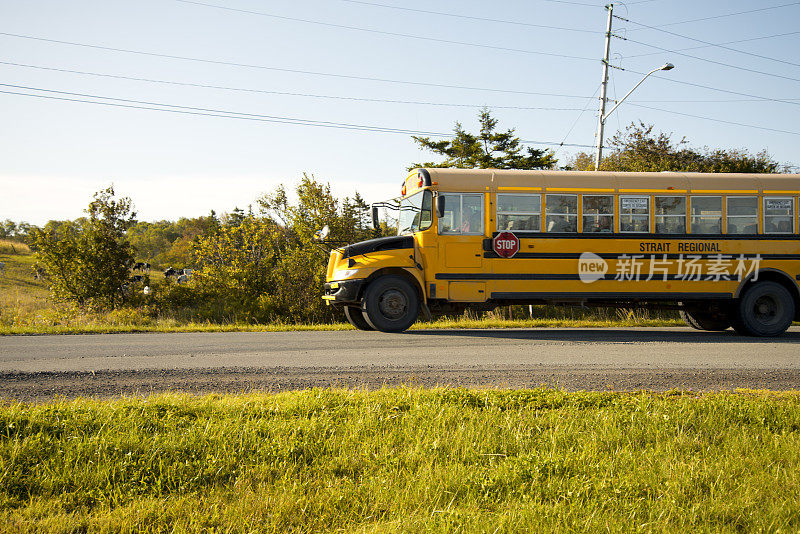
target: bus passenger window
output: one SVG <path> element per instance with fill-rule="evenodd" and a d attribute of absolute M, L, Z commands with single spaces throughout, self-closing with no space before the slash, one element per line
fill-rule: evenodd
<path fill-rule="evenodd" d="M 444 198 L 445 203 L 444 210 L 444 216 L 439 219 L 438 230 L 440 234 L 483 234 L 483 194 L 440 193 L 440 198 Z"/>
<path fill-rule="evenodd" d="M 462 197 L 462 233 L 469 234 L 483 234 L 483 195 L 465 195 L 460 196 Z"/>
<path fill-rule="evenodd" d="M 497 194 L 497 231 L 540 231 L 541 201 L 541 196 L 537 194 Z"/>
<path fill-rule="evenodd" d="M 691 234 L 707 234 L 714 235 L 721 234 L 722 220 L 722 196 L 717 196 L 713 197 L 709 196 L 691 196 Z"/>
<path fill-rule="evenodd" d="M 655 199 L 655 232 L 658 234 L 686 234 L 686 198 L 682 196 L 657 196 Z"/>
<path fill-rule="evenodd" d="M 620 232 L 649 232 L 649 208 L 650 198 L 646 196 L 620 196 Z"/>
<path fill-rule="evenodd" d="M 794 232 L 794 199 L 790 197 L 772 197 L 768 198 L 764 198 L 764 233 L 781 233 L 785 234 Z"/>
<path fill-rule="evenodd" d="M 564 232 L 577 232 L 578 204 L 578 199 L 577 195 L 548 194 L 546 197 L 546 231 L 555 233 Z"/>
<path fill-rule="evenodd" d="M 609 233 L 613 232 L 613 196 L 607 195 L 582 195 L 582 212 L 583 216 L 582 233 Z"/>
<path fill-rule="evenodd" d="M 727 234 L 758 234 L 758 197 L 739 197 L 729 196 L 727 199 Z"/>

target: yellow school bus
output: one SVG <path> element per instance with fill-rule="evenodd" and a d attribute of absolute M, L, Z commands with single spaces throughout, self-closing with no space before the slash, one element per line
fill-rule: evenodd
<path fill-rule="evenodd" d="M 800 175 L 530 171 L 479 169 L 471 170 L 430 168 L 413 170 L 402 185 L 397 236 L 379 238 L 338 248 L 330 253 L 324 297 L 330 305 L 342 306 L 349 322 L 360 329 L 399 332 L 409 328 L 419 316 L 458 312 L 469 307 L 482 311 L 509 304 L 554 304 L 678 309 L 689 325 L 700 330 L 724 330 L 730 327 L 745 335 L 772 336 L 783 333 L 800 315 L 800 236 L 798 232 L 798 202 Z"/>

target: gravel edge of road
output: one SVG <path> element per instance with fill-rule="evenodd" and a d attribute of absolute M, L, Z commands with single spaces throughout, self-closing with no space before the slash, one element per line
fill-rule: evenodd
<path fill-rule="evenodd" d="M 478 388 L 525 389 L 542 387 L 575 391 L 659 391 L 681 390 L 701 392 L 746 389 L 785 391 L 800 389 L 800 369 L 695 369 L 667 368 L 650 370 L 610 368 L 599 366 L 572 367 L 560 366 L 470 367 L 416 366 L 412 367 L 368 366 L 364 367 L 248 368 L 225 368 L 166 370 L 74 372 L 0 372 L 0 399 L 6 402 L 42 403 L 84 397 L 105 399 L 119 397 L 143 397 L 167 393 L 210 394 L 238 394 L 252 392 L 278 392 L 320 388 L 376 389 L 401 386 L 430 388 L 440 386 Z"/>

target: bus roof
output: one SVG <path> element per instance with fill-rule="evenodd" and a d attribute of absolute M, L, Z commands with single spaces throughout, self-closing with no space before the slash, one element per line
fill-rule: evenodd
<path fill-rule="evenodd" d="M 485 191 L 489 189 L 499 191 L 518 192 L 553 191 L 569 191 L 635 193 L 707 193 L 800 194 L 800 174 L 693 173 L 671 172 L 614 172 L 478 169 L 426 168 L 438 191 Z"/>

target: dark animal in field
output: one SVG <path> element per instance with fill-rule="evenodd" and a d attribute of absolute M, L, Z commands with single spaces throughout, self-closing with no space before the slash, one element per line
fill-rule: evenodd
<path fill-rule="evenodd" d="M 130 278 L 131 282 L 135 283 L 139 283 L 143 282 L 144 278 L 144 276 L 140 275 L 135 275 Z"/>
<path fill-rule="evenodd" d="M 172 267 L 170 267 L 164 271 L 164 276 L 169 277 L 173 276 L 177 278 L 182 277 L 186 277 L 184 281 L 188 280 L 191 276 L 194 270 L 189 268 L 180 269 L 176 269 Z"/>
<path fill-rule="evenodd" d="M 149 272 L 151 268 L 150 264 L 146 262 L 138 262 L 133 265 L 132 270 L 135 271 L 145 272 Z"/>

